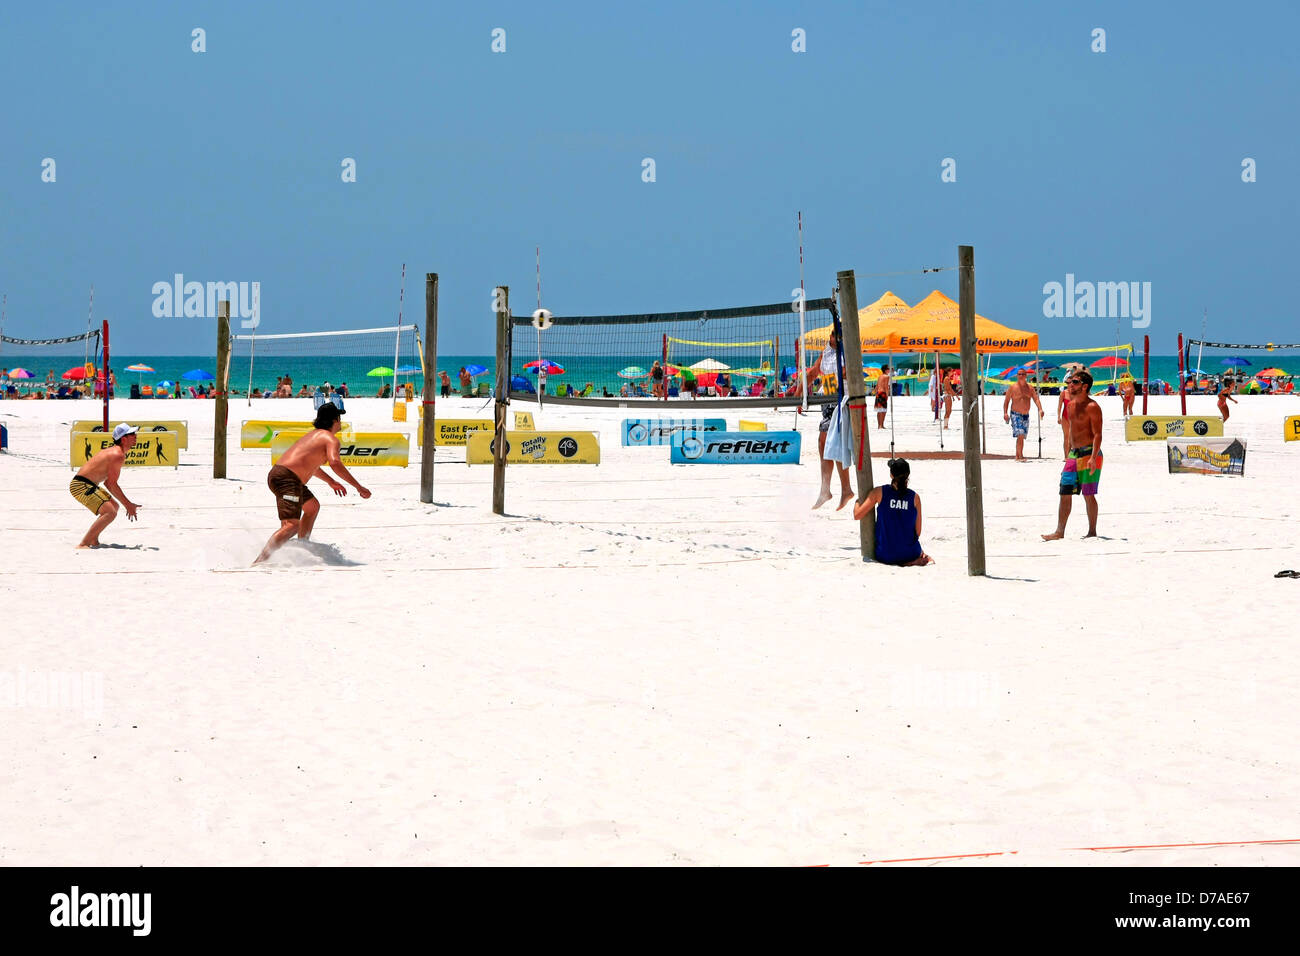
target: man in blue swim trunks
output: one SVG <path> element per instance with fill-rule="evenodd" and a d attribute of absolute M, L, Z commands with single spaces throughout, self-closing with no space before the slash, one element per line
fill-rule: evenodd
<path fill-rule="evenodd" d="M 1043 409 L 1036 389 L 1028 384 L 1026 370 L 1020 369 L 1017 373 L 1016 382 L 1008 388 L 1004 401 L 1004 421 L 1012 424 L 1012 433 L 1016 440 L 1016 461 L 1027 461 L 1023 453 L 1024 443 L 1028 430 L 1030 404 L 1037 406 L 1040 420 L 1044 417 Z"/>

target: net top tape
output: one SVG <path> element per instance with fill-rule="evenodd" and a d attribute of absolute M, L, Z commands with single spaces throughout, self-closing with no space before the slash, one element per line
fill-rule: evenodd
<path fill-rule="evenodd" d="M 551 321 L 554 326 L 606 325 L 615 324 L 643 324 L 698 321 L 712 319 L 727 319 L 780 314 L 797 314 L 797 309 L 788 301 L 779 303 L 744 307 L 673 312 L 617 315 L 583 316 L 553 316 Z M 804 307 L 806 312 L 829 309 L 833 300 L 829 298 L 805 300 Z M 532 316 L 511 316 L 511 326 L 532 325 Z"/>
<path fill-rule="evenodd" d="M 1244 350 L 1248 349 L 1257 350 L 1277 350 L 1300 349 L 1300 344 L 1250 344 L 1226 343 L 1189 339 L 1186 344 L 1190 346 L 1196 345 L 1214 348 L 1237 349 Z"/>
<path fill-rule="evenodd" d="M 0 335 L 0 342 L 17 345 L 36 346 L 58 345 L 79 342 L 92 338 L 97 338 L 100 334 L 99 329 L 73 336 L 48 339 L 21 339 Z"/>

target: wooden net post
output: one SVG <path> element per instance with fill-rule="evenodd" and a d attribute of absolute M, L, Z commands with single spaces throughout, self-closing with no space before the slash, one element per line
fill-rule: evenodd
<path fill-rule="evenodd" d="M 230 329 L 230 300 L 223 300 L 219 305 L 217 324 L 217 361 L 214 412 L 214 448 L 213 477 L 219 479 L 227 478 L 227 423 L 230 352 L 231 348 Z"/>
<path fill-rule="evenodd" d="M 495 514 L 504 516 L 505 512 L 506 430 L 510 370 L 508 360 L 508 348 L 511 331 L 511 317 L 508 299 L 508 286 L 499 286 L 496 304 L 496 362 L 497 382 L 495 408 L 492 509 Z"/>
<path fill-rule="evenodd" d="M 421 473 L 420 500 L 424 503 L 433 503 L 435 441 L 436 435 L 436 413 L 435 400 L 437 385 L 438 273 L 426 273 L 426 313 L 423 380 L 422 411 L 418 417 L 422 431 L 421 444 Z"/>
<path fill-rule="evenodd" d="M 866 421 L 866 387 L 863 369 L 855 275 L 852 270 L 844 270 L 837 273 L 845 362 L 844 375 L 845 394 L 848 400 L 844 412 L 850 416 L 853 443 L 852 452 L 856 465 L 857 501 L 863 501 L 873 488 L 872 467 L 869 433 Z M 874 515 L 870 510 L 860 521 L 860 552 L 863 561 L 874 561 L 875 530 Z"/>
<path fill-rule="evenodd" d="M 983 509 L 982 502 L 982 474 L 979 437 L 980 425 L 980 407 L 968 385 L 978 379 L 978 359 L 976 351 L 975 318 L 975 292 L 973 246 L 959 246 L 959 318 L 962 379 L 967 385 L 962 405 L 963 441 L 968 561 L 968 575 L 981 576 L 986 574 Z"/>

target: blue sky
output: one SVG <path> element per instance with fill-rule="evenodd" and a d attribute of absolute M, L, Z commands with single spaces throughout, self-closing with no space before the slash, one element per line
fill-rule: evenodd
<path fill-rule="evenodd" d="M 393 324 L 402 262 L 407 263 L 406 316 L 422 319 L 424 272 L 441 273 L 440 353 L 484 353 L 492 348 L 491 287 L 510 284 L 516 314 L 534 308 L 534 245 L 542 245 L 544 305 L 561 314 L 656 311 L 785 301 L 798 281 L 795 210 L 804 210 L 808 291 L 826 295 L 839 268 L 857 269 L 863 305 L 888 288 L 914 303 L 935 286 L 956 297 L 956 275 L 865 277 L 954 263 L 959 242 L 975 246 L 978 311 L 1013 326 L 1040 331 L 1044 348 L 1113 343 L 1115 319 L 1044 318 L 1044 283 L 1066 279 L 1152 283 L 1152 352 L 1172 353 L 1178 330 L 1198 334 L 1206 307 L 1211 339 L 1300 341 L 1290 284 L 1298 207 L 1295 41 L 1300 5 L 1178 3 L 476 4 L 323 3 L 6 4 L 0 14 L 0 290 L 8 294 L 7 335 L 81 332 L 90 283 L 118 348 L 138 354 L 213 352 L 214 320 L 154 317 L 152 285 L 181 271 L 191 281 L 261 281 L 263 333 Z M 356 158 L 357 183 L 340 181 L 342 158 Z M 206 29 L 207 53 L 191 52 L 192 28 Z M 941 161 L 956 159 L 957 182 L 941 183 Z M 494 27 L 506 29 L 506 53 L 490 52 Z M 806 30 L 807 53 L 791 52 L 792 29 Z M 1106 53 L 1091 52 L 1093 28 L 1106 29 Z M 41 182 L 43 158 L 56 160 L 57 182 Z M 1257 161 L 1257 182 L 1242 183 L 1243 158 Z M 641 181 L 643 157 L 655 159 L 657 182 Z M 1122 338 L 1141 339 L 1125 320 Z"/>

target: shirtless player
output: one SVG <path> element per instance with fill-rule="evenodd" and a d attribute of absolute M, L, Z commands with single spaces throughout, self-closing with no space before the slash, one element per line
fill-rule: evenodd
<path fill-rule="evenodd" d="M 136 520 L 139 506 L 129 500 L 118 484 L 118 479 L 127 454 L 136 442 L 136 427 L 123 423 L 113 429 L 113 444 L 98 452 L 85 463 L 71 480 L 69 489 L 73 498 L 94 513 L 97 517 L 77 548 L 96 548 L 100 546 L 99 535 L 118 515 L 119 508 L 112 495 L 121 501 L 127 512 L 128 520 Z M 101 481 L 106 489 L 100 488 Z"/>
<path fill-rule="evenodd" d="M 1029 421 L 1028 416 L 1031 403 L 1038 408 L 1040 420 L 1044 417 L 1044 412 L 1036 389 L 1028 385 L 1027 372 L 1024 368 L 1017 371 L 1016 383 L 1008 387 L 1004 401 L 1004 422 L 1011 423 L 1016 443 L 1015 461 L 1026 461 L 1023 452 L 1025 438 L 1027 434 Z"/>
<path fill-rule="evenodd" d="M 1063 538 L 1072 505 L 1072 497 L 1081 493 L 1084 497 L 1089 525 L 1087 537 L 1095 537 L 1098 512 L 1096 497 L 1103 461 L 1101 445 L 1103 419 L 1100 406 L 1088 396 L 1093 380 L 1089 371 L 1078 369 L 1070 374 L 1066 383 L 1070 401 L 1064 408 L 1063 423 L 1065 462 L 1061 477 L 1059 492 L 1058 524 L 1054 533 L 1042 535 L 1044 540 L 1055 540 Z"/>
<path fill-rule="evenodd" d="M 363 500 L 369 498 L 372 493 L 355 480 L 339 457 L 340 444 L 336 434 L 342 429 L 339 408 L 332 403 L 324 403 L 317 412 L 313 430 L 296 441 L 270 470 L 267 482 L 276 498 L 281 527 L 270 539 L 253 564 L 264 562 L 289 539 L 296 535 L 304 540 L 309 539 L 319 508 L 319 502 L 306 486 L 311 477 L 320 477 L 329 484 L 336 495 L 346 497 L 347 489 L 328 475 L 322 468 L 327 463 L 336 474 L 355 487 Z"/>

